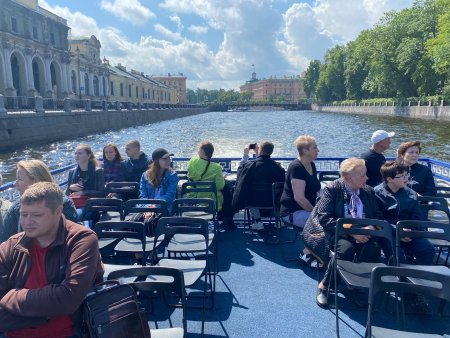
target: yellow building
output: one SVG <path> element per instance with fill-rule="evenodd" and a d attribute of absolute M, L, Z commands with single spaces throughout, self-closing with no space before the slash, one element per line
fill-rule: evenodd
<path fill-rule="evenodd" d="M 152 78 L 162 83 L 171 88 L 175 89 L 176 98 L 174 103 L 185 104 L 187 101 L 186 76 L 183 75 L 183 73 L 178 73 L 178 75 L 174 75 L 170 73 L 166 76 L 152 76 Z"/>

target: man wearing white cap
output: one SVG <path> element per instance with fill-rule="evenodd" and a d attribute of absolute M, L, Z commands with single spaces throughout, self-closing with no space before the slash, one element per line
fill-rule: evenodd
<path fill-rule="evenodd" d="M 380 171 L 381 166 L 386 162 L 386 157 L 382 154 L 390 147 L 391 139 L 395 134 L 395 132 L 387 132 L 383 130 L 377 130 L 372 134 L 371 139 L 372 144 L 370 150 L 362 154 L 361 158 L 365 160 L 367 171 L 367 185 L 374 187 L 379 184 L 383 181 Z"/>

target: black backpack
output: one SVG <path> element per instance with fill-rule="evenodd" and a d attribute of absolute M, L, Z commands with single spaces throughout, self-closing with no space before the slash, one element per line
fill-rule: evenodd
<path fill-rule="evenodd" d="M 108 281 L 98 284 L 91 293 L 87 295 L 83 305 L 83 326 L 84 336 L 95 338 L 150 338 L 150 331 L 146 317 L 145 311 L 141 309 L 135 291 L 130 285 L 124 284 L 120 284 L 116 281 Z"/>

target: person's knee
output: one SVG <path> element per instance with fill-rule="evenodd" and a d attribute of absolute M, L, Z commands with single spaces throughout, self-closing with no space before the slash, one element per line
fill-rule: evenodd
<path fill-rule="evenodd" d="M 336 252 L 337 256 L 339 259 L 352 261 L 354 257 L 355 251 L 355 245 L 350 241 L 342 238 L 338 240 L 337 245 Z"/>

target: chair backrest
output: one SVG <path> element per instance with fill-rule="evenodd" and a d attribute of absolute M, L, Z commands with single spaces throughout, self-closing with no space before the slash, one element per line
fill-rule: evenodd
<path fill-rule="evenodd" d="M 127 278 L 136 277 L 136 281 L 129 283 L 136 291 L 139 291 L 149 293 L 153 292 L 168 293 L 173 293 L 180 297 L 180 300 L 183 313 L 183 328 L 185 335 L 187 332 L 187 321 L 185 313 L 186 305 L 186 294 L 183 273 L 181 270 L 175 268 L 155 266 L 137 267 L 113 271 L 108 276 L 108 280 L 117 280 L 121 278 Z"/>
<path fill-rule="evenodd" d="M 175 199 L 173 203 L 172 210 L 173 214 L 177 216 L 181 216 L 185 212 L 202 212 L 206 214 L 211 214 L 215 219 L 215 213 L 216 211 L 214 201 L 210 198 L 182 198 L 178 199 Z"/>
<path fill-rule="evenodd" d="M 113 193 L 121 194 L 122 193 L 130 193 L 137 194 L 139 191 L 140 186 L 139 182 L 108 182 L 105 187 L 106 193 L 106 194 Z"/>
<path fill-rule="evenodd" d="M 106 238 L 121 239 L 127 238 L 140 240 L 142 244 L 142 252 L 145 253 L 146 247 L 145 227 L 142 222 L 122 221 L 99 221 L 94 226 L 94 231 L 96 232 L 98 239 Z"/>
<path fill-rule="evenodd" d="M 284 182 L 276 182 L 272 184 L 272 204 L 274 213 L 276 217 L 278 217 L 280 212 L 280 200 L 283 192 L 284 186 Z"/>
<path fill-rule="evenodd" d="M 397 267 L 386 266 L 382 267 L 376 267 L 372 270 L 369 292 L 367 331 L 366 337 L 372 337 L 371 333 L 372 323 L 372 312 L 373 312 L 375 296 L 382 292 L 395 292 L 401 294 L 408 293 L 419 294 L 430 297 L 434 297 L 449 301 L 450 299 L 450 276 L 422 269 L 416 269 L 413 267 Z M 407 280 L 412 278 L 434 282 L 432 283 L 412 283 Z"/>
<path fill-rule="evenodd" d="M 156 248 L 158 243 L 158 239 L 163 237 L 168 239 L 172 238 L 175 234 L 195 234 L 200 235 L 204 238 L 205 244 L 205 249 L 204 253 L 206 261 L 208 258 L 208 244 L 209 236 L 208 221 L 200 218 L 188 217 L 173 216 L 171 217 L 163 217 L 158 220 L 156 228 L 155 228 L 153 252 L 153 261 L 156 262 L 156 258 L 157 252 Z M 170 242 L 168 241 L 163 241 L 162 245 L 166 245 Z"/>
<path fill-rule="evenodd" d="M 320 171 L 322 172 L 318 172 L 318 178 L 319 182 L 324 182 L 333 181 L 339 178 L 340 177 L 339 172 L 340 171 Z"/>
<path fill-rule="evenodd" d="M 123 202 L 121 199 L 111 198 L 89 198 L 86 202 L 85 207 L 84 205 L 83 212 L 81 218 L 84 221 L 87 216 L 89 212 L 115 212 L 119 213 L 121 221 L 124 217 L 124 211 Z"/>
<path fill-rule="evenodd" d="M 426 196 L 418 196 L 417 198 L 419 205 L 420 208 L 425 212 L 427 212 L 427 217 L 429 217 L 428 211 L 439 211 L 445 213 L 446 217 L 447 217 L 447 221 L 450 221 L 450 211 L 446 199 L 442 197 Z"/>
<path fill-rule="evenodd" d="M 390 243 L 392 249 L 394 248 L 393 243 L 392 227 L 387 221 L 374 219 L 370 219 L 344 218 L 339 218 L 336 223 L 335 246 L 337 248 L 337 243 L 340 237 L 344 235 L 364 235 L 373 237 L 384 238 Z M 373 226 L 375 229 L 366 229 L 367 226 Z"/>
<path fill-rule="evenodd" d="M 450 186 L 436 186 L 437 193 L 437 197 L 441 197 L 445 198 L 450 199 Z"/>
<path fill-rule="evenodd" d="M 153 212 L 161 214 L 163 217 L 168 215 L 167 203 L 165 200 L 157 199 L 131 199 L 125 202 L 125 216 L 132 213 L 149 212 Z"/>
<path fill-rule="evenodd" d="M 217 189 L 214 181 L 187 181 L 182 184 L 180 195 L 181 195 L 181 198 L 186 197 L 187 193 L 192 195 L 187 195 L 187 197 L 196 197 L 198 193 L 200 197 L 207 197 L 209 193 L 214 197 L 215 207 L 217 211 L 218 204 Z"/>

